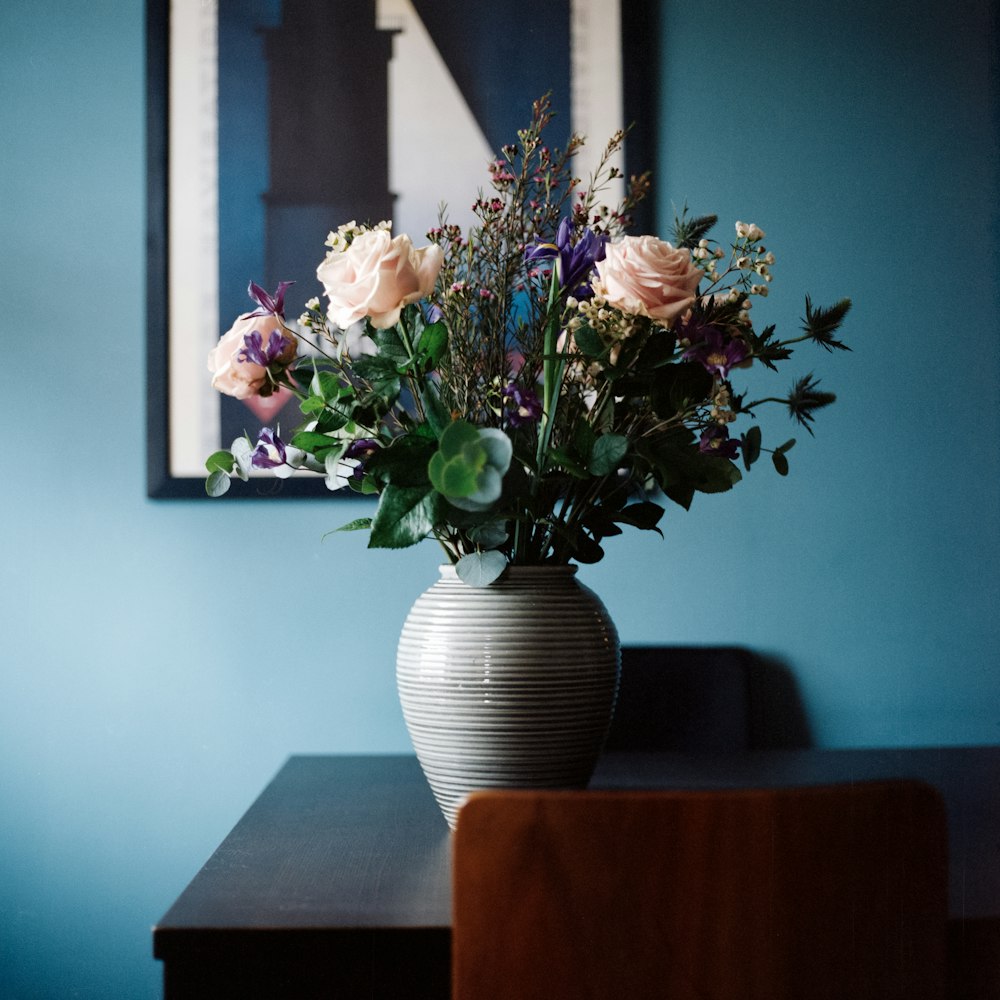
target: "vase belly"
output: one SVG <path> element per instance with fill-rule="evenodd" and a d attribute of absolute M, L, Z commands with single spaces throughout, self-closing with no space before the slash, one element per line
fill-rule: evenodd
<path fill-rule="evenodd" d="M 512 567 L 492 586 L 473 589 L 460 580 L 452 567 L 442 567 L 442 577 L 416 601 L 403 626 L 397 654 L 397 680 L 404 717 L 419 761 L 449 825 L 453 827 L 459 806 L 471 791 L 484 788 L 585 788 L 607 735 L 618 687 L 620 656 L 617 632 L 600 598 L 574 578 L 575 567 Z"/>

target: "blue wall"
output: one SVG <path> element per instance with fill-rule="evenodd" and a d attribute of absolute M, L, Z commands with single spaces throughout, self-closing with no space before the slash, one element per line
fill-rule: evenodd
<path fill-rule="evenodd" d="M 0 669 L 0 995 L 8 1000 L 157 997 L 160 970 L 150 956 L 150 927 L 290 752 L 406 751 L 392 673 L 395 637 L 410 601 L 434 578 L 435 548 L 369 554 L 360 535 L 319 537 L 363 510 L 359 504 L 151 502 L 144 496 L 144 128 L 142 3 L 117 0 L 0 5 L 0 325 L 7 373 L 2 401 L 5 440 Z M 747 6 L 723 0 L 715 5 L 670 4 L 662 23 L 664 62 L 660 199 L 708 211 L 761 224 L 779 258 L 773 292 L 760 313 L 781 324 L 796 323 L 806 289 L 820 302 L 853 295 L 849 356 L 804 358 L 842 398 L 794 452 L 787 481 L 760 467 L 738 491 L 669 515 L 665 540 L 629 535 L 582 578 L 604 596 L 627 642 L 745 643 L 785 662 L 800 688 L 815 740 L 826 747 L 1000 741 L 1000 673 L 997 669 L 998 538 L 997 99 L 990 3 L 918 1 L 901 12 L 849 0 Z M 275 565 L 281 552 L 296 553 L 297 564 Z"/>

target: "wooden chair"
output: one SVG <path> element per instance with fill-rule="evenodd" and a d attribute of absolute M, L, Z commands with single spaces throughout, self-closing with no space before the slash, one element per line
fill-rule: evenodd
<path fill-rule="evenodd" d="M 947 862 L 944 806 L 937 792 L 920 782 L 896 781 L 841 786 L 759 790 L 527 792 L 493 791 L 474 794 L 462 809 L 453 843 L 453 1000 L 861 1000 L 939 1000 L 944 995 Z"/>

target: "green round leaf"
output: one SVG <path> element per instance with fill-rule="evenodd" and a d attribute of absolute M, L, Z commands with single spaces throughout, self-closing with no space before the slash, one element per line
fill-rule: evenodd
<path fill-rule="evenodd" d="M 479 588 L 488 586 L 501 576 L 506 568 L 507 562 L 506 558 L 501 552 L 493 551 L 471 553 L 460 559 L 456 565 L 457 575 L 469 586 Z"/>

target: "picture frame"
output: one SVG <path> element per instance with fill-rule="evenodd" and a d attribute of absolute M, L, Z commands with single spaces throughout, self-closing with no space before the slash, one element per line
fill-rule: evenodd
<path fill-rule="evenodd" d="M 280 411 L 260 400 L 257 411 L 212 389 L 206 355 L 237 316 L 254 308 L 245 292 L 251 279 L 272 291 L 279 279 L 302 282 L 289 292 L 286 313 L 292 319 L 320 288 L 312 285 L 328 231 L 354 218 L 374 222 L 391 212 L 394 230 L 418 237 L 437 222 L 437 201 L 448 200 L 451 221 L 466 223 L 461 213 L 487 181 L 486 161 L 529 120 L 532 100 L 551 92 L 556 142 L 576 130 L 590 137 L 584 154 L 595 156 L 616 128 L 631 125 L 621 167 L 628 174 L 656 169 L 658 0 L 555 0 L 544 5 L 520 0 L 489 6 L 461 0 L 147 0 L 147 495 L 159 499 L 206 498 L 204 460 L 245 431 L 253 436 L 263 424 L 298 422 L 294 399 Z M 263 474 L 225 498 L 337 498 L 318 476 L 304 475 L 282 480 Z M 331 39 L 322 37 L 332 10 L 336 32 L 356 31 L 338 57 L 331 56 Z M 656 206 L 647 199 L 636 219 L 636 231 L 652 232 Z"/>

